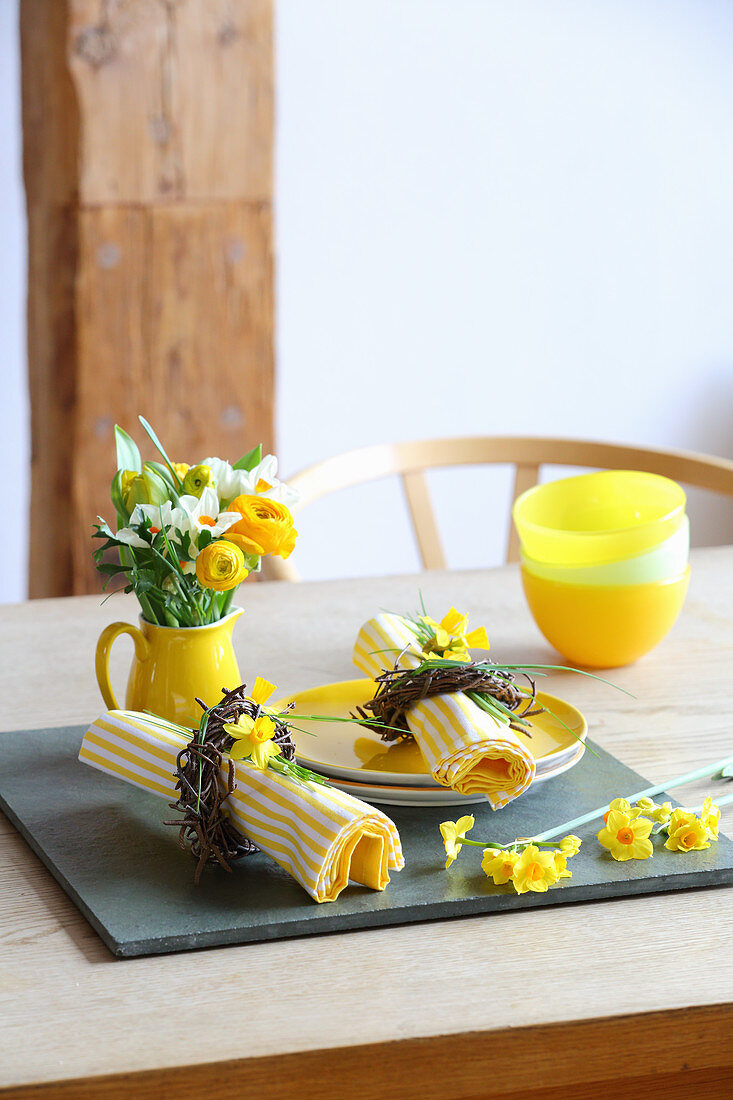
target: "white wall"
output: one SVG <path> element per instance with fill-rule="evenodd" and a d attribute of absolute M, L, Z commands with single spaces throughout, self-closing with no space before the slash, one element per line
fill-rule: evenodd
<path fill-rule="evenodd" d="M 278 0 L 278 276 L 279 448 L 285 473 L 342 450 L 383 440 L 477 433 L 575 435 L 699 449 L 733 456 L 733 318 L 731 284 L 733 265 L 733 4 L 725 0 L 339 0 Z M 297 563 L 307 577 L 412 569 L 417 563 L 397 485 L 378 484 L 321 502 L 303 513 Z M 442 472 L 433 479 L 451 564 L 460 567 L 500 561 L 506 532 L 509 476 L 503 471 Z M 733 510 L 692 500 L 695 541 L 733 541 Z M 10 426 L 22 424 L 20 337 L 12 315 Z M 17 239 L 9 267 L 18 278 L 18 191 L 3 178 L 3 232 Z M 0 574 L 0 599 L 18 598 L 21 532 L 13 535 L 11 569 Z M 3 67 L 2 99 L 16 115 L 14 84 Z M 3 55 L 16 28 L 2 8 Z"/>

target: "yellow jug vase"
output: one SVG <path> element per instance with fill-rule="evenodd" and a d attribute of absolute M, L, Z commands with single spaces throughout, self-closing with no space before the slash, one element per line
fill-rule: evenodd
<path fill-rule="evenodd" d="M 151 712 L 173 722 L 190 727 L 195 726 L 202 711 L 195 698 L 200 697 L 209 707 L 221 700 L 222 690 L 236 688 L 242 682 L 231 640 L 233 626 L 244 610 L 236 607 L 227 616 L 212 624 L 197 627 L 175 628 L 152 624 L 140 617 L 139 627 L 123 622 L 112 623 L 101 633 L 96 650 L 96 675 L 105 704 L 110 709 L 119 709 L 110 681 L 109 658 L 112 643 L 120 634 L 130 634 L 134 643 L 134 655 L 128 681 L 125 699 L 125 709 Z"/>

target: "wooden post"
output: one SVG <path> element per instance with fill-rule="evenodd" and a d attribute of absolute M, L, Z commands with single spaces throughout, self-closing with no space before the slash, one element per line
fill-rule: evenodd
<path fill-rule="evenodd" d="M 30 596 L 52 596 L 100 590 L 92 561 L 91 524 L 99 512 L 112 520 L 108 486 L 114 471 L 113 424 L 120 423 L 143 444 L 137 413 L 150 419 L 175 460 L 199 460 L 211 453 L 234 460 L 258 441 L 273 447 L 273 262 L 272 223 L 273 71 L 273 0 L 21 0 L 24 166 L 29 228 L 28 342 L 32 427 Z"/>

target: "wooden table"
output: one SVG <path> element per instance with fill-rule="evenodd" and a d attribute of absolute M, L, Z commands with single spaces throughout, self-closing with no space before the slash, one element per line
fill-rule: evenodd
<path fill-rule="evenodd" d="M 503 913 L 497 915 L 143 959 L 115 960 L 7 821 L 0 820 L 0 1097 L 207 1096 L 407 1098 L 502 1096 L 565 1098 L 657 1094 L 722 1097 L 733 1084 L 731 943 L 733 892 L 723 888 Z M 636 700 L 586 678 L 556 674 L 547 685 L 586 712 L 593 737 L 651 780 L 662 780 L 733 751 L 733 547 L 694 552 L 691 589 L 681 620 L 666 642 L 638 664 L 611 674 Z M 420 588 L 434 615 L 454 603 L 488 626 L 494 655 L 508 661 L 545 662 L 552 658 L 526 610 L 515 566 L 496 570 L 294 585 L 251 585 L 242 590 L 246 611 L 235 635 L 244 678 L 262 674 L 287 691 L 353 675 L 349 651 L 358 626 L 378 608 L 414 609 Z M 103 709 L 93 677 L 93 646 L 102 627 L 116 617 L 135 619 L 134 599 L 120 596 L 102 606 L 95 596 L 0 607 L 0 658 L 4 730 L 87 722 Z M 123 642 L 112 662 L 119 685 L 130 657 Z M 685 796 L 700 802 L 709 785 L 703 782 Z"/>

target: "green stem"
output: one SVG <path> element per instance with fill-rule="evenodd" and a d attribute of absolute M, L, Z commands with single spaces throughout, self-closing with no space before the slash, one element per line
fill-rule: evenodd
<path fill-rule="evenodd" d="M 668 781 L 645 789 L 625 797 L 629 803 L 636 803 L 641 797 L 650 797 L 655 795 L 719 773 L 727 766 L 733 763 L 733 755 L 711 764 L 707 765 Z M 552 838 L 573 828 L 604 816 L 608 809 L 608 803 L 561 825 L 550 829 L 532 839 L 534 843 Z"/>
<path fill-rule="evenodd" d="M 538 841 L 532 838 L 525 840 L 516 840 L 507 844 L 490 841 L 480 841 L 465 838 L 457 840 L 458 845 L 465 845 L 477 846 L 483 848 L 492 848 L 500 850 L 507 850 L 519 846 L 526 847 L 530 844 L 541 846 L 555 847 L 554 843 L 549 841 Z"/>
<path fill-rule="evenodd" d="M 224 618 L 228 614 L 231 607 L 234 595 L 235 589 L 231 589 L 224 593 L 224 597 L 220 605 L 220 618 Z"/>

